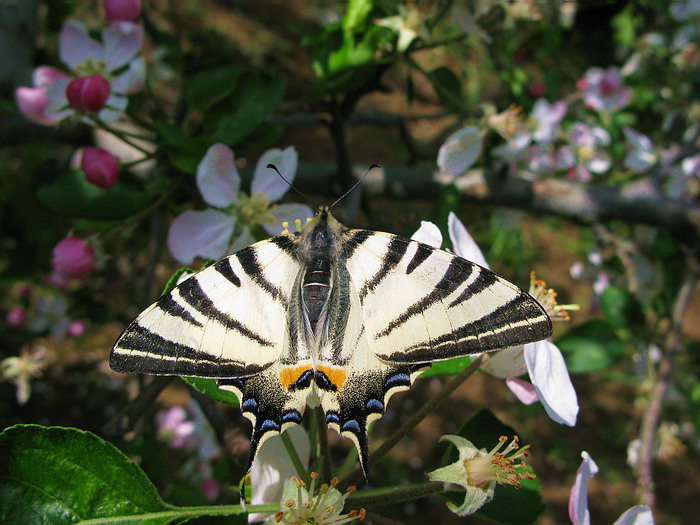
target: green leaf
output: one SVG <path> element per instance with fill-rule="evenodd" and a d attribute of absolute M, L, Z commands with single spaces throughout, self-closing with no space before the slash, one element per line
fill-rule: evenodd
<path fill-rule="evenodd" d="M 203 109 L 220 100 L 230 95 L 234 92 L 237 80 L 241 74 L 241 70 L 233 67 L 222 67 L 203 71 L 188 79 L 183 94 L 185 101 L 191 106 L 199 109 Z"/>
<path fill-rule="evenodd" d="M 612 327 L 614 328 L 631 330 L 643 326 L 645 321 L 645 318 L 641 304 L 635 296 L 627 290 L 616 286 L 607 286 L 600 297 L 600 302 L 601 310 Z"/>
<path fill-rule="evenodd" d="M 246 138 L 250 134 L 272 114 L 281 102 L 284 91 L 284 82 L 281 76 L 248 71 L 239 78 L 234 92 L 231 97 L 233 104 L 230 110 L 226 111 L 216 123 L 212 136 L 214 142 L 219 142 L 232 146 Z"/>
<path fill-rule="evenodd" d="M 425 378 L 458 374 L 470 365 L 472 361 L 471 356 L 464 356 L 442 361 L 433 362 L 431 367 L 420 375 L 421 378 Z"/>
<path fill-rule="evenodd" d="M 168 510 L 173 508 L 162 501 L 155 488 L 140 468 L 111 444 L 90 433 L 71 428 L 17 425 L 7 429 L 0 434 L 0 510 L 0 523 L 49 523 L 53 524 L 72 523 L 95 518 L 118 518 Z M 138 522 L 152 524 L 167 523 L 171 519 L 162 517 Z M 126 521 L 115 519 L 109 523 L 118 523 Z"/>
<path fill-rule="evenodd" d="M 605 321 L 594 319 L 586 322 L 573 328 L 555 342 L 566 357 L 567 367 L 571 373 L 583 373 L 605 369 L 624 358 L 625 350 L 623 342 L 619 339 L 611 325 Z"/>
<path fill-rule="evenodd" d="M 342 25 L 345 32 L 351 34 L 359 32 L 364 29 L 367 22 L 367 19 L 374 6 L 373 0 L 350 0 L 346 8 L 345 14 L 342 21 Z"/>
<path fill-rule="evenodd" d="M 433 85 L 438 96 L 442 102 L 449 108 L 459 113 L 464 113 L 466 110 L 462 93 L 462 85 L 456 75 L 448 68 L 442 66 L 432 70 L 428 75 L 428 78 Z"/>
<path fill-rule="evenodd" d="M 195 377 L 180 377 L 183 381 L 201 393 L 202 393 L 214 400 L 233 406 L 238 406 L 239 402 L 237 397 L 233 392 L 219 388 L 215 379 Z"/>
<path fill-rule="evenodd" d="M 74 170 L 60 176 L 58 180 L 40 187 L 37 191 L 37 196 L 40 201 L 51 210 L 67 217 L 103 220 L 116 220 L 128 218 L 147 206 L 151 198 L 150 194 L 138 188 L 123 181 L 108 189 L 102 189 L 88 182 L 81 170 Z"/>
<path fill-rule="evenodd" d="M 477 511 L 476 515 L 494 523 L 506 525 L 526 525 L 534 523 L 544 510 L 545 506 L 541 498 L 541 491 L 539 478 L 532 480 L 526 479 L 522 480 L 522 487 L 518 490 L 511 486 L 496 486 L 494 497 L 492 501 L 486 504 Z M 504 424 L 489 410 L 483 408 L 460 429 L 459 435 L 471 441 L 477 448 L 490 450 L 497 445 L 501 436 L 506 436 L 510 439 L 518 433 L 511 427 Z M 458 457 L 457 449 L 450 447 L 443 465 L 457 461 Z M 457 504 L 461 504 L 463 497 L 463 493 L 448 493 L 448 498 L 452 500 Z M 524 471 L 535 473 L 529 465 Z M 521 439 L 521 445 L 526 445 Z"/>

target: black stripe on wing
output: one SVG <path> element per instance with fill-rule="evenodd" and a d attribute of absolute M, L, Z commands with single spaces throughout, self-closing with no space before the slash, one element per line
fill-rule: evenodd
<path fill-rule="evenodd" d="M 124 332 L 118 341 L 110 357 L 110 365 L 113 370 L 126 373 L 145 373 L 157 375 L 190 375 L 200 377 L 234 377 L 238 375 L 248 375 L 258 373 L 273 364 L 269 363 L 261 365 L 246 365 L 242 361 L 215 356 L 184 344 L 172 341 L 141 326 L 134 321 Z"/>
<path fill-rule="evenodd" d="M 408 264 L 406 273 L 410 274 L 424 262 L 428 259 L 428 257 L 436 250 L 429 246 L 419 242 L 416 251 L 411 260 Z"/>
<path fill-rule="evenodd" d="M 358 247 L 374 234 L 371 230 L 352 230 L 343 236 L 342 249 L 341 257 L 346 260 L 352 256 Z"/>
<path fill-rule="evenodd" d="M 365 282 L 359 292 L 360 300 L 363 301 L 367 294 L 371 293 L 392 270 L 400 263 L 407 251 L 409 244 L 408 240 L 398 237 L 393 237 L 387 247 L 387 251 L 382 258 L 381 264 L 378 270 L 372 278 Z"/>
<path fill-rule="evenodd" d="M 522 291 L 520 295 L 481 318 L 464 325 L 433 339 L 412 346 L 382 358 L 389 362 L 411 362 L 439 360 L 520 345 L 542 340 L 551 336 L 552 330 L 551 321 L 539 304 Z"/>
<path fill-rule="evenodd" d="M 387 325 L 385 329 L 376 334 L 375 339 L 389 335 L 392 331 L 400 327 L 413 317 L 423 312 L 430 306 L 436 302 L 448 296 L 452 293 L 471 277 L 473 271 L 478 271 L 479 267 L 466 262 L 456 257 L 454 257 L 450 262 L 443 276 L 431 292 L 410 306 L 401 314 L 395 319 Z"/>
<path fill-rule="evenodd" d="M 273 343 L 269 341 L 226 313 L 218 309 L 200 285 L 198 278 L 194 276 L 185 281 L 177 287 L 180 297 L 188 304 L 203 315 L 220 323 L 228 329 L 233 330 L 250 340 L 255 342 L 261 346 L 272 347 Z"/>
<path fill-rule="evenodd" d="M 249 277 L 275 300 L 281 302 L 286 309 L 288 306 L 289 300 L 284 291 L 269 281 L 264 274 L 264 269 L 260 263 L 255 249 L 250 247 L 236 253 L 232 257 L 236 258 L 245 272 Z"/>
<path fill-rule="evenodd" d="M 231 265 L 228 257 L 219 261 L 213 265 L 216 271 L 236 287 L 240 287 L 241 283 L 240 279 L 235 273 Z"/>
<path fill-rule="evenodd" d="M 166 294 L 159 299 L 155 304 L 163 311 L 172 316 L 183 320 L 196 327 L 203 327 L 202 323 L 193 317 L 188 310 L 187 310 L 173 298 L 172 294 Z"/>

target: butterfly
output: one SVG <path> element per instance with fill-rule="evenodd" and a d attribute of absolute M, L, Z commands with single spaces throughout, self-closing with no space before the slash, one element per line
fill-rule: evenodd
<path fill-rule="evenodd" d="M 285 234 L 257 243 L 224 258 L 181 283 L 142 312 L 122 333 L 111 352 L 110 365 L 117 372 L 214 378 L 221 388 L 236 393 L 242 412 L 253 425 L 247 471 L 252 465 L 257 449 L 269 437 L 301 422 L 306 407 L 322 407 L 327 425 L 354 441 L 365 476 L 368 472 L 367 425 L 381 417 L 392 394 L 409 388 L 416 376 L 436 361 L 543 340 L 552 334 L 551 320 L 538 302 L 515 285 L 487 269 L 448 252 L 396 235 L 364 229 L 349 229 L 337 221 L 326 206 L 298 232 Z"/>

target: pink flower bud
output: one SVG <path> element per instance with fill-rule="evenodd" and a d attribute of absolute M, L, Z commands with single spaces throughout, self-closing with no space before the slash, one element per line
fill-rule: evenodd
<path fill-rule="evenodd" d="M 110 94 L 110 87 L 109 83 L 102 75 L 96 74 L 96 75 L 74 78 L 68 85 L 66 89 L 66 95 L 69 103 L 75 110 L 86 112 L 97 112 L 103 109 Z"/>
<path fill-rule="evenodd" d="M 94 251 L 90 245 L 84 240 L 74 237 L 66 237 L 57 244 L 53 250 L 52 265 L 54 272 L 64 278 L 79 278 L 91 271 L 94 266 Z"/>
<path fill-rule="evenodd" d="M 20 306 L 16 306 L 9 310 L 7 317 L 7 322 L 10 327 L 15 328 L 21 328 L 26 322 L 27 317 L 26 312 L 24 308 Z"/>
<path fill-rule="evenodd" d="M 68 326 L 66 330 L 67 335 L 73 337 L 77 337 L 81 336 L 86 332 L 88 324 L 86 320 L 78 320 L 71 322 Z"/>
<path fill-rule="evenodd" d="M 140 16 L 142 7 L 141 4 L 141 0 L 103 0 L 103 4 L 107 20 L 111 23 L 118 22 L 135 22 Z"/>
<path fill-rule="evenodd" d="M 204 477 L 200 482 L 200 489 L 205 498 L 211 501 L 216 499 L 220 492 L 220 488 L 216 480 L 210 477 Z"/>
<path fill-rule="evenodd" d="M 85 174 L 87 180 L 91 183 L 101 188 L 106 189 L 115 185 L 119 179 L 120 164 L 118 159 L 107 150 L 97 147 L 87 147 L 82 151 L 81 168 Z"/>

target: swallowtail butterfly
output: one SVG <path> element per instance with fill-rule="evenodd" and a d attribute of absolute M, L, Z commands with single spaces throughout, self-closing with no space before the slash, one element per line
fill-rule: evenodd
<path fill-rule="evenodd" d="M 366 475 L 368 454 L 367 425 L 382 416 L 391 394 L 409 388 L 416 376 L 433 362 L 542 340 L 552 335 L 551 321 L 537 301 L 508 281 L 484 268 L 448 252 L 392 234 L 344 227 L 325 207 L 297 233 L 282 235 L 257 243 L 222 259 L 186 280 L 146 309 L 123 331 L 111 353 L 110 366 L 118 372 L 215 378 L 220 388 L 233 391 L 239 399 L 242 412 L 253 424 L 248 470 L 263 440 L 301 421 L 306 407 L 322 406 L 328 426 L 353 439 Z"/>

